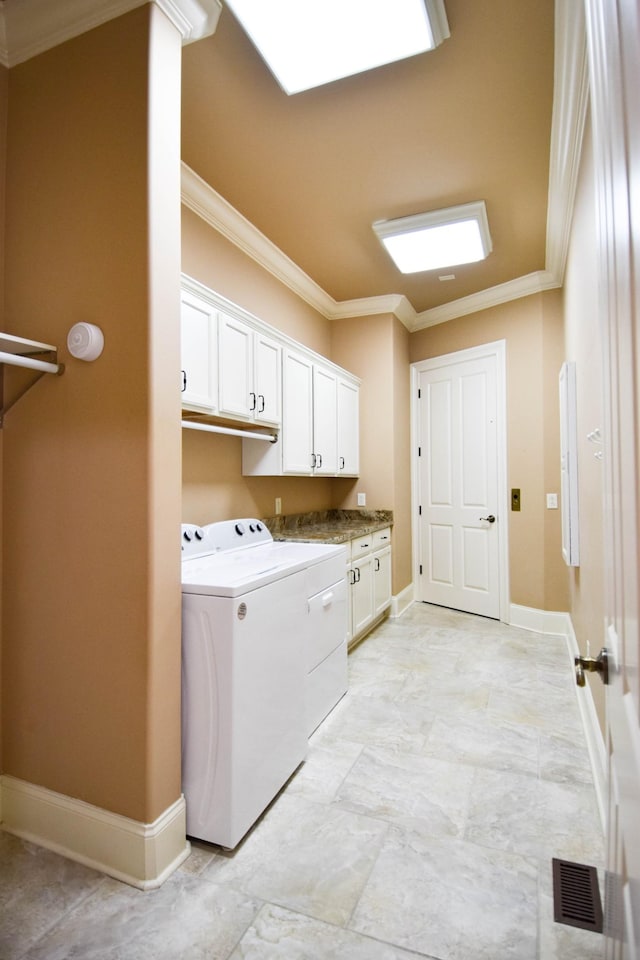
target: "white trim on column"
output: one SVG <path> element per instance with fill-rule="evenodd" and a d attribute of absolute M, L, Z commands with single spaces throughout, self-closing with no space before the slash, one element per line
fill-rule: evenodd
<path fill-rule="evenodd" d="M 149 2 L 155 2 L 177 28 L 186 44 L 215 33 L 222 6 L 220 0 L 67 0 L 63 3 L 52 0 L 12 0 L 8 3 L 0 3 L 0 62 L 7 67 L 11 67 L 88 31 Z"/>
<path fill-rule="evenodd" d="M 0 776 L 0 807 L 4 830 L 141 889 L 152 889 L 161 885 L 167 878 L 189 855 L 190 845 L 186 839 L 185 801 L 182 796 L 151 824 L 142 823 L 10 776 Z"/>
<path fill-rule="evenodd" d="M 562 284 L 564 279 L 578 178 L 589 95 L 588 64 L 583 0 L 566 0 L 555 5 L 555 54 L 554 95 L 551 137 L 546 246 L 546 269 Z"/>
<path fill-rule="evenodd" d="M 390 614 L 391 618 L 396 618 L 402 615 L 414 602 L 414 584 L 412 582 L 397 595 L 392 596 L 391 610 Z"/>

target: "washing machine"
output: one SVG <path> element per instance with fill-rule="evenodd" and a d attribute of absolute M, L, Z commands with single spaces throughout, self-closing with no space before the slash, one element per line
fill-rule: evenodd
<path fill-rule="evenodd" d="M 182 786 L 186 801 L 187 834 L 233 850 L 306 757 L 309 733 L 346 691 L 346 549 L 336 545 L 275 542 L 264 524 L 253 517 L 204 525 L 185 524 L 182 528 Z"/>

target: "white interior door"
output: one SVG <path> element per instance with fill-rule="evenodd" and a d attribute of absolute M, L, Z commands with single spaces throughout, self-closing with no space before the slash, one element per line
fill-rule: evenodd
<path fill-rule="evenodd" d="M 497 344 L 414 364 L 418 396 L 416 418 L 418 451 L 416 477 L 418 528 L 417 596 L 420 600 L 499 619 L 501 615 L 501 534 L 503 494 L 501 488 L 501 396 L 499 366 L 503 352 Z"/>
<path fill-rule="evenodd" d="M 640 644 L 638 570 L 640 546 L 638 491 L 640 487 L 640 344 L 640 114 L 636 105 L 640 83 L 640 11 L 636 0 L 586 0 L 587 25 L 599 230 L 598 234 L 602 324 L 604 349 L 603 370 L 605 416 L 603 443 L 605 478 L 606 621 L 603 642 L 610 654 L 610 682 L 607 688 L 608 812 L 608 843 L 605 915 L 606 956 L 611 960 L 638 960 L 640 956 Z"/>

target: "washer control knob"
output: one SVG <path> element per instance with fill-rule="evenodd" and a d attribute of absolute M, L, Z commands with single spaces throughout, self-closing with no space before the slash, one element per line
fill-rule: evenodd
<path fill-rule="evenodd" d="M 256 531 L 256 527 L 254 524 L 250 524 L 249 527 L 249 529 L 251 533 L 255 533 Z"/>
<path fill-rule="evenodd" d="M 244 535 L 245 531 L 244 525 L 241 523 L 236 523 L 235 525 L 235 529 L 236 533 L 240 536 Z"/>
<path fill-rule="evenodd" d="M 259 521 L 256 525 L 256 529 L 259 533 L 260 532 L 263 530 L 263 526 Z"/>
<path fill-rule="evenodd" d="M 194 532 L 195 538 L 200 541 L 204 539 L 204 532 L 201 528 L 197 527 Z"/>
<path fill-rule="evenodd" d="M 191 542 L 192 538 L 190 531 L 186 530 L 183 531 L 183 535 L 184 539 L 188 542 Z"/>

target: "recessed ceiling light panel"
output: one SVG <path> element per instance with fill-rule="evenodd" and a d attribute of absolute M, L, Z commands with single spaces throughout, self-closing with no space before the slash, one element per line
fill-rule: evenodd
<path fill-rule="evenodd" d="M 355 0 L 227 0 L 228 5 L 242 25 L 282 87 L 289 95 L 388 63 L 413 56 L 435 47 L 450 35 L 443 0 Z"/>
<path fill-rule="evenodd" d="M 486 259 L 492 248 L 484 200 L 459 206 L 388 221 L 379 221 L 373 224 L 373 228 L 401 272 L 406 274 L 444 268 Z"/>

